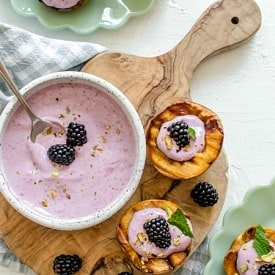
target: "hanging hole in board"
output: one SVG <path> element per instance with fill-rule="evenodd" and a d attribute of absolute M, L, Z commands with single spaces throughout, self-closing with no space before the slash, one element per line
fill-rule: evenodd
<path fill-rule="evenodd" d="M 239 22 L 239 18 L 235 16 L 231 18 L 231 20 L 232 24 L 238 24 Z"/>

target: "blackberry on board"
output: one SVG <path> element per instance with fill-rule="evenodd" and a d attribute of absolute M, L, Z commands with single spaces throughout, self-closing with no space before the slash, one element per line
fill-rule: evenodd
<path fill-rule="evenodd" d="M 216 190 L 210 183 L 206 182 L 200 182 L 192 189 L 190 194 L 194 201 L 196 203 L 203 207 L 212 206 L 217 203 L 217 202 L 219 198 L 218 194 Z"/>
<path fill-rule="evenodd" d="M 190 143 L 190 137 L 188 131 L 189 127 L 187 123 L 183 121 L 179 121 L 171 124 L 167 129 L 169 133 L 169 136 L 175 141 L 178 146 L 180 150 L 184 147 Z"/>
<path fill-rule="evenodd" d="M 268 264 L 261 265 L 258 270 L 258 275 L 275 275 L 275 264 L 270 263 L 266 263 Z"/>
<path fill-rule="evenodd" d="M 61 254 L 54 259 L 53 266 L 54 273 L 60 275 L 71 275 L 75 273 L 81 269 L 82 265 L 82 259 L 77 255 L 69 255 Z"/>
<path fill-rule="evenodd" d="M 55 144 L 50 147 L 47 152 L 48 156 L 50 159 L 52 161 L 58 164 L 64 165 L 68 165 L 72 163 L 75 159 L 75 151 L 73 147 L 69 145 L 65 144 Z"/>
<path fill-rule="evenodd" d="M 67 129 L 67 137 L 66 142 L 68 145 L 75 146 L 81 146 L 87 142 L 87 133 L 85 129 L 85 126 L 82 124 L 71 122 L 70 122 Z"/>
<path fill-rule="evenodd" d="M 149 241 L 154 242 L 157 247 L 162 248 L 168 248 L 171 244 L 171 235 L 169 230 L 169 226 L 166 220 L 162 217 L 159 217 L 152 219 L 144 224 L 143 227 L 145 229 L 146 233 L 148 236 Z"/>

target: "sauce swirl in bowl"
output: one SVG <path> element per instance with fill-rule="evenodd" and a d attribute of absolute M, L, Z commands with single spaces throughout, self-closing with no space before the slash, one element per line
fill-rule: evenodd
<path fill-rule="evenodd" d="M 23 88 L 22 92 L 26 94 L 29 104 L 40 117 L 46 117 L 52 120 L 59 120 L 63 125 L 65 130 L 71 121 L 84 124 L 87 131 L 88 142 L 82 146 L 75 146 L 75 161 L 67 166 L 55 164 L 47 157 L 47 150 L 52 145 L 66 143 L 66 135 L 65 131 L 51 129 L 38 136 L 35 145 L 29 139 L 30 122 L 25 111 L 14 100 L 8 103 L 1 117 L 0 125 L 1 133 L 1 157 L 2 161 L 1 190 L 6 199 L 23 215 L 40 224 L 52 228 L 66 230 L 79 229 L 95 225 L 105 220 L 114 214 L 126 203 L 137 188 L 145 164 L 145 141 L 143 128 L 137 113 L 126 97 L 112 85 L 101 79 L 84 73 L 72 72 L 64 72 L 46 76 L 36 80 Z"/>

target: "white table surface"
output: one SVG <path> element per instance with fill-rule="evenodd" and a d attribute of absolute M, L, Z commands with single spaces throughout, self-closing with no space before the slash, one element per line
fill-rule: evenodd
<path fill-rule="evenodd" d="M 229 188 L 223 211 L 210 233 L 210 237 L 221 228 L 223 214 L 229 207 L 242 200 L 244 195 L 249 188 L 256 185 L 268 184 L 275 175 L 275 38 L 275 0 L 256 0 L 262 12 L 262 26 L 253 39 L 241 46 L 228 52 L 220 54 L 209 59 L 199 66 L 191 81 L 191 95 L 193 100 L 207 106 L 219 114 L 223 122 L 225 132 L 224 149 L 227 155 L 229 168 Z M 178 43 L 190 29 L 194 22 L 207 7 L 215 1 L 211 0 L 156 0 L 156 6 L 147 14 L 138 18 L 133 18 L 122 28 L 110 31 L 101 29 L 87 35 L 78 35 L 69 30 L 55 31 L 50 31 L 45 28 L 35 19 L 21 17 L 13 11 L 8 0 L 0 0 L 0 21 L 14 25 L 44 36 L 66 40 L 85 41 L 102 44 L 110 49 L 145 56 L 156 56 L 168 51 Z M 19 274 L 0 267 L 0 274 L 6 275 Z"/>

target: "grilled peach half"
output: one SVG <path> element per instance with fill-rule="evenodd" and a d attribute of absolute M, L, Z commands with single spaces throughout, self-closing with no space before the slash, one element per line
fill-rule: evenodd
<path fill-rule="evenodd" d="M 136 252 L 132 247 L 129 242 L 128 235 L 128 228 L 135 212 L 147 208 L 155 208 L 168 209 L 173 212 L 180 208 L 178 205 L 171 201 L 154 199 L 142 201 L 134 205 L 129 208 L 122 216 L 116 230 L 117 238 L 118 241 L 122 250 L 127 256 L 135 268 L 145 273 L 158 274 L 165 273 L 173 271 L 182 265 L 187 258 L 191 251 L 192 241 L 190 243 L 188 247 L 184 251 L 171 253 L 171 255 L 165 258 L 151 258 L 145 259 Z M 184 215 L 188 218 L 188 215 Z"/>
<path fill-rule="evenodd" d="M 159 172 L 165 176 L 175 179 L 188 179 L 199 175 L 205 172 L 217 158 L 221 150 L 224 136 L 222 123 L 218 115 L 206 107 L 200 104 L 188 101 L 184 101 L 184 102 L 171 105 L 153 119 L 150 123 L 147 130 L 146 136 L 148 157 L 149 157 L 152 163 Z M 186 115 L 195 115 L 204 123 L 205 131 L 205 145 L 203 151 L 197 153 L 194 157 L 187 161 L 176 161 L 167 157 L 165 154 L 160 151 L 157 145 L 157 138 L 162 124 L 173 119 L 178 116 L 183 116 Z"/>
<path fill-rule="evenodd" d="M 237 263 L 238 253 L 242 246 L 249 241 L 254 239 L 256 228 L 255 226 L 252 226 L 249 228 L 244 232 L 238 236 L 236 238 L 232 243 L 229 250 L 224 259 L 223 265 L 227 275 L 234 275 L 239 274 L 237 268 Z M 275 230 L 267 227 L 263 227 L 266 236 L 270 241 L 275 242 Z"/>

